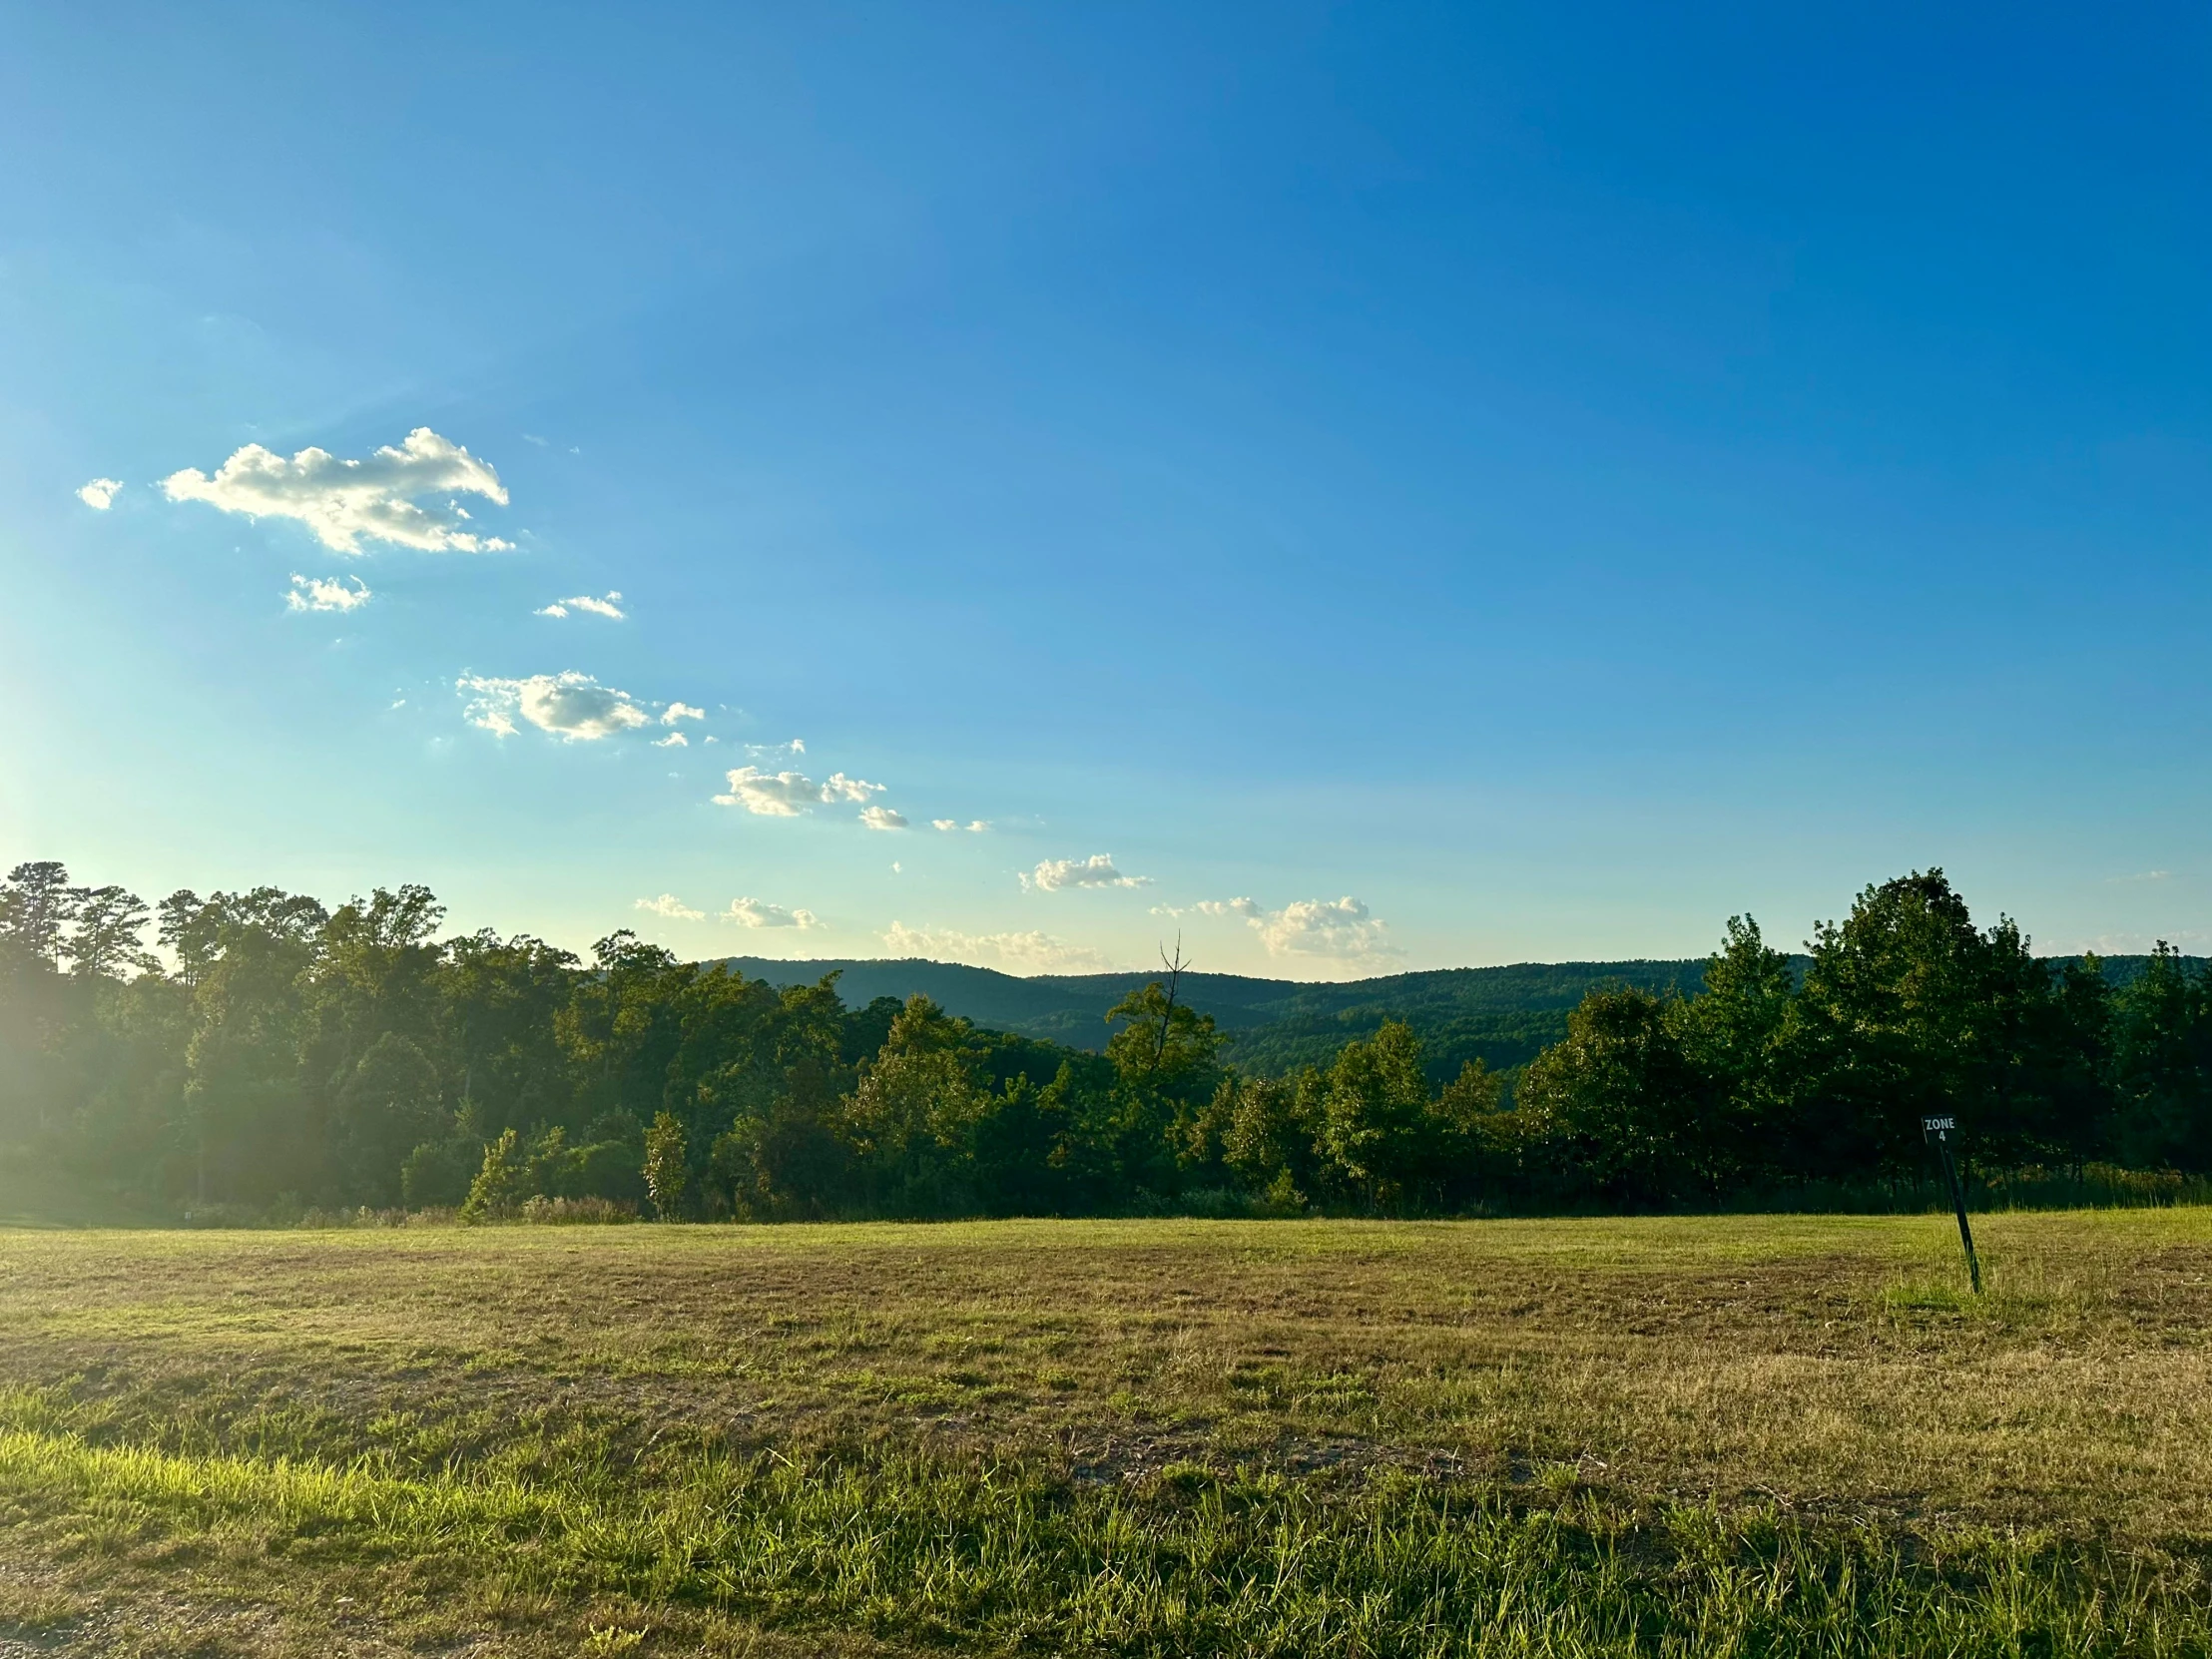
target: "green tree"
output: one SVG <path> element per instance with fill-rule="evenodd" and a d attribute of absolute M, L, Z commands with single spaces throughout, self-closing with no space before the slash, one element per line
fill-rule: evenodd
<path fill-rule="evenodd" d="M 306 1001 L 326 913 L 313 899 L 268 887 L 242 894 L 216 893 L 209 901 L 213 946 L 207 970 L 193 989 L 194 1027 L 185 1055 L 186 1138 L 191 1149 L 191 1188 L 197 1201 L 266 1204 L 284 1193 L 303 1194 L 315 1188 L 327 1166 L 320 1121 L 301 1070 L 301 1047 L 309 1029 Z"/>
<path fill-rule="evenodd" d="M 0 886 L 0 1137 L 47 1136 L 70 1112 L 74 1082 L 69 1052 L 72 1026 L 83 1016 L 81 1000 L 57 970 L 59 940 L 68 912 L 69 892 L 66 868 L 57 862 L 19 863 Z"/>
<path fill-rule="evenodd" d="M 526 934 L 503 939 L 487 929 L 444 942 L 428 988 L 435 1014 L 435 1036 L 431 1048 L 457 1099 L 474 1108 L 485 1125 L 502 1127 L 585 1119 L 602 1114 L 584 1109 L 579 1100 L 579 1069 L 562 1035 L 582 978 L 577 957 Z"/>
<path fill-rule="evenodd" d="M 121 977 L 130 971 L 147 972 L 158 965 L 144 946 L 143 935 L 151 913 L 144 901 L 117 884 L 70 890 L 73 927 L 59 946 L 73 973 L 95 977 Z"/>
<path fill-rule="evenodd" d="M 471 1184 L 457 1219 L 467 1226 L 500 1218 L 534 1194 L 533 1172 L 516 1131 L 510 1127 L 484 1147 L 480 1169 Z"/>
<path fill-rule="evenodd" d="M 1155 980 L 1126 995 L 1105 1017 L 1119 1028 L 1108 1039 L 1106 1054 L 1117 1081 L 1110 1100 L 1101 1100 L 1080 1126 L 1112 1172 L 1111 1180 L 1126 1192 L 1171 1195 L 1182 1179 L 1184 1160 L 1180 1153 L 1192 1146 L 1194 1124 L 1204 1115 L 1219 1084 L 1222 1037 L 1212 1016 L 1198 1013 L 1177 996 L 1177 972 L 1168 983 Z"/>
<path fill-rule="evenodd" d="M 689 1173 L 686 1157 L 686 1139 L 682 1124 L 672 1113 L 660 1112 L 646 1134 L 644 1176 L 649 1196 L 659 1220 L 672 1221 L 678 1218 L 688 1183 Z"/>
<path fill-rule="evenodd" d="M 2115 995 L 2103 962 L 2093 953 L 2067 963 L 2057 976 L 2052 996 L 2050 1042 L 2053 1059 L 2050 1081 L 2055 1122 L 2052 1139 L 2057 1160 L 2077 1166 L 2089 1160 L 2117 1155 L 2117 1105 L 2114 1082 Z"/>
<path fill-rule="evenodd" d="M 220 907 L 203 899 L 193 890 L 180 888 L 163 899 L 155 908 L 158 941 L 178 957 L 177 977 L 188 986 L 196 986 L 221 951 L 220 936 L 223 918 Z"/>
<path fill-rule="evenodd" d="M 22 953 L 52 969 L 59 967 L 66 926 L 74 919 L 80 889 L 70 887 L 67 867 L 59 861 L 43 860 L 16 864 L 0 884 L 0 935 Z"/>
<path fill-rule="evenodd" d="M 2124 1160 L 2139 1167 L 2166 1165 L 2201 1171 L 2212 1167 L 2212 1015 L 2205 983 L 2189 973 L 2176 950 L 2161 939 L 2141 974 L 2115 998 L 2112 1076 L 2117 1098 L 2117 1141 Z"/>
<path fill-rule="evenodd" d="M 629 1110 L 647 1122 L 662 1110 L 689 1111 L 690 1101 L 671 1098 L 670 1071 L 683 1042 L 685 994 L 705 970 L 679 962 L 672 952 L 641 941 L 625 928 L 594 944 L 592 971 L 579 976 L 559 1019 L 560 1036 L 577 1086 L 575 1109 L 587 1118 L 612 1110 Z"/>
<path fill-rule="evenodd" d="M 1518 1126 L 1512 1114 L 1501 1111 L 1504 1079 L 1478 1057 L 1463 1062 L 1460 1073 L 1441 1089 L 1430 1110 L 1436 1122 L 1437 1162 L 1434 1180 L 1438 1200 L 1450 1207 L 1466 1206 L 1488 1199 L 1505 1187 L 1518 1173 Z"/>
<path fill-rule="evenodd" d="M 1772 1099 L 1779 1084 L 1774 1074 L 1782 1062 L 1781 1049 L 1796 995 L 1796 978 L 1788 955 L 1766 945 L 1756 920 L 1748 915 L 1728 918 L 1721 948 L 1705 960 L 1702 994 L 1693 1000 L 1694 1016 L 1684 1033 L 1700 1062 L 1736 1096 L 1748 1103 Z"/>
<path fill-rule="evenodd" d="M 865 1065 L 844 1110 L 844 1127 L 875 1205 L 903 1214 L 955 1214 L 974 1205 L 974 1134 L 989 1101 L 971 1073 L 967 1022 L 950 1018 L 929 998 L 916 994 L 893 1021 L 879 1055 Z"/>
<path fill-rule="evenodd" d="M 2063 1075 L 2050 1049 L 2065 1012 L 2053 996 L 2047 969 L 2007 917 L 1984 933 L 1975 928 L 1965 902 L 1937 868 L 1865 888 L 1843 924 L 1822 923 L 1810 945 L 1813 959 L 1796 1002 L 1788 1044 L 1793 1093 L 1790 1162 L 1803 1176 L 1925 1169 L 1922 1117 L 1955 1114 L 1968 1147 L 1999 1162 L 2037 1154 L 2051 1145 L 2054 1092 Z"/>
<path fill-rule="evenodd" d="M 1061 1214 L 1070 1208 L 1074 1195 L 1068 1176 L 1069 1144 L 1072 1126 L 1067 1106 L 1067 1089 L 1056 1079 L 1040 1087 L 1025 1073 L 1006 1078 L 996 1093 L 984 1092 L 971 1132 L 971 1179 L 978 1206 L 987 1214 L 1000 1216 Z"/>
<path fill-rule="evenodd" d="M 464 1108 L 449 1132 L 437 1140 L 423 1142 L 412 1149 L 402 1162 L 400 1176 L 401 1203 L 409 1209 L 463 1205 L 471 1192 L 487 1140 L 481 1123 L 473 1110 Z"/>
<path fill-rule="evenodd" d="M 1328 1073 L 1321 1143 L 1345 1184 L 1372 1205 L 1390 1206 L 1439 1192 L 1446 1174 L 1440 1163 L 1445 1122 L 1432 1108 L 1419 1039 L 1404 1021 L 1386 1020 L 1374 1038 L 1347 1044 Z"/>
<path fill-rule="evenodd" d="M 1177 1098 L 1189 1098 L 1194 1092 L 1209 1095 L 1217 1080 L 1217 1058 L 1223 1041 L 1212 1016 L 1201 1014 L 1180 1000 L 1161 982 L 1153 981 L 1125 996 L 1105 1017 L 1121 1027 L 1109 1038 L 1106 1054 L 1123 1080 Z"/>
<path fill-rule="evenodd" d="M 1555 1175 L 1568 1185 L 1620 1205 L 1641 1208 L 1715 1195 L 1725 1180 L 1726 1149 L 1714 1143 L 1710 1085 L 1688 1054 L 1678 1004 L 1640 988 L 1592 989 L 1570 1015 L 1568 1036 L 1532 1060 L 1516 1092 L 1516 1112 L 1529 1118 L 1527 1133 L 1545 1142 Z"/>
<path fill-rule="evenodd" d="M 1308 1067 L 1294 1077 L 1250 1079 L 1230 1075 L 1222 1080 L 1210 1109 L 1222 1161 L 1252 1193 L 1269 1196 L 1279 1209 L 1300 1209 L 1323 1192 L 1324 1156 L 1320 1149 L 1326 1117 L 1327 1079 L 1318 1068 Z"/>
<path fill-rule="evenodd" d="M 451 1122 L 440 1101 L 436 1070 L 414 1041 L 388 1031 L 367 1049 L 336 1093 L 330 1120 L 330 1155 L 343 1201 L 386 1207 L 402 1200 L 402 1167 L 415 1148 L 434 1141 Z"/>

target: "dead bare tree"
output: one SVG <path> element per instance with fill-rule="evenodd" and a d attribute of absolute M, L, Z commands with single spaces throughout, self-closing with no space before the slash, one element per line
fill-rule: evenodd
<path fill-rule="evenodd" d="M 1156 1072 L 1164 1056 L 1164 1049 L 1170 1033 L 1173 1012 L 1179 988 L 1180 975 L 1190 965 L 1183 956 L 1180 930 L 1172 959 L 1164 945 L 1159 948 L 1163 966 L 1167 969 L 1166 1004 L 1162 1012 L 1161 1023 L 1151 1069 Z"/>

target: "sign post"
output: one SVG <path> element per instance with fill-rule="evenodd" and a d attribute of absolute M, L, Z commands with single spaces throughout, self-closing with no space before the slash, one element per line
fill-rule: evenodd
<path fill-rule="evenodd" d="M 1969 1273 L 1972 1292 L 1978 1296 L 1981 1291 L 1980 1277 L 1960 1182 L 1947 1138 L 1957 1130 L 1954 1116 L 1923 1117 L 1924 1138 L 1937 1148 L 1953 1202 L 1954 1211 Z"/>

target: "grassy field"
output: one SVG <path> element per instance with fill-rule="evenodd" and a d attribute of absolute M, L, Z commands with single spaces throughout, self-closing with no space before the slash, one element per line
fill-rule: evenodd
<path fill-rule="evenodd" d="M 1989 1295 L 1969 1299 L 1947 1219 L 1801 1217 L 1424 1224 L 1124 1222 L 785 1228 L 529 1228 L 291 1233 L 0 1232 L 0 1654 L 1133 1653 L 2212 1653 L 2212 1211 L 2174 1210 L 1983 1217 Z"/>

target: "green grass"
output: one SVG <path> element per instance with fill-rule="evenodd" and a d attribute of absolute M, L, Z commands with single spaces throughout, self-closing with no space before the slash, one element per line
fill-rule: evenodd
<path fill-rule="evenodd" d="M 1139 1223 L 284 1234 L 0 1233 L 0 1636 L 84 1651 L 207 1652 L 766 1653 L 2208 1653 L 2212 1617 L 2202 1565 L 2212 1534 L 2212 1215 L 2172 1211 L 1989 1218 L 1987 1297 L 1967 1297 L 1941 1220 L 1812 1217 L 1439 1225 Z"/>

